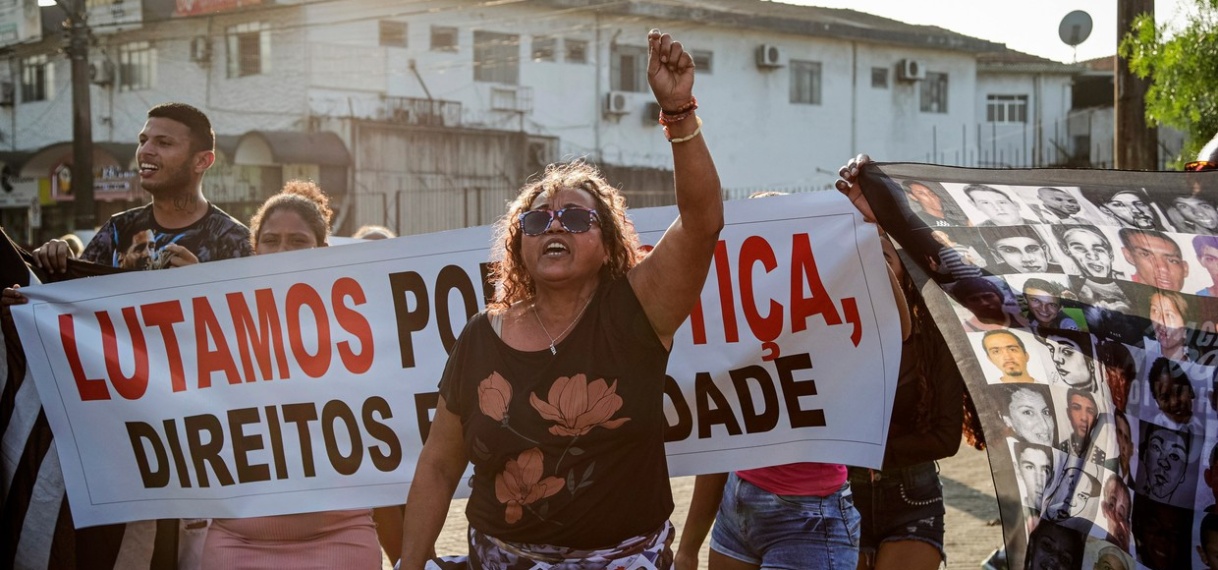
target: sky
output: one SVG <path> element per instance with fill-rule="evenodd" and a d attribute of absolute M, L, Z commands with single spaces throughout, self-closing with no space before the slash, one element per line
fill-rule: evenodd
<path fill-rule="evenodd" d="M 1005 44 L 1012 49 L 1065 63 L 1075 62 L 1076 50 L 1061 41 L 1058 34 L 1059 24 L 1065 15 L 1076 10 L 1086 11 L 1092 18 L 1093 28 L 1089 38 L 1077 47 L 1077 62 L 1115 54 L 1117 44 L 1116 21 L 1117 0 L 893 0 L 781 0 L 789 3 L 851 9 L 913 24 L 934 25 L 967 35 Z M 1190 0 L 1154 0 L 1157 22 L 1178 22 L 1183 10 L 1194 3 Z"/>

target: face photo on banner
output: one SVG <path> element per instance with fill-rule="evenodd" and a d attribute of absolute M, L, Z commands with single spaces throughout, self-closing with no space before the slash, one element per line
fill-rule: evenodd
<path fill-rule="evenodd" d="M 1046 331 L 1059 330 L 1083 330 L 1087 326 L 1081 306 L 1070 298 L 1074 295 L 1068 291 L 1068 278 L 1059 274 L 1022 274 L 1005 276 L 1006 280 L 1012 289 L 1020 293 L 1019 300 L 1023 307 L 1024 314 L 1029 323 L 1029 329 L 1035 334 L 1041 334 Z"/>
<path fill-rule="evenodd" d="M 955 198 L 969 218 L 972 225 L 976 227 L 1015 226 L 1040 223 L 1039 219 L 1031 209 L 1018 198 L 1010 187 L 1002 185 L 943 183 L 944 187 Z"/>
<path fill-rule="evenodd" d="M 1170 291 L 1196 291 L 1210 285 L 1209 273 L 1200 268 L 1196 271 L 1192 271 L 1192 265 L 1196 262 L 1193 255 L 1186 256 L 1184 252 L 1192 250 L 1191 238 L 1186 240 L 1178 234 L 1173 234 L 1152 230 L 1122 228 L 1118 233 L 1122 256 L 1133 269 L 1130 281 Z"/>
<path fill-rule="evenodd" d="M 1079 187 L 1079 193 L 1099 211 L 1102 219 L 1097 221 L 1096 225 L 1103 225 L 1121 228 L 1134 228 L 1148 230 L 1164 230 L 1163 218 L 1156 205 L 1152 202 L 1144 189 L 1125 186 L 1112 186 L 1090 185 Z"/>
<path fill-rule="evenodd" d="M 912 211 L 930 227 L 966 226 L 970 223 L 967 216 L 956 201 L 939 182 L 908 179 L 900 181 L 900 185 L 904 192 Z"/>
<path fill-rule="evenodd" d="M 1100 500 L 1100 509 L 1093 535 L 1097 535 L 1121 551 L 1129 552 L 1132 544 L 1131 528 L 1132 506 L 1132 491 L 1127 484 L 1119 475 L 1108 470 L 1101 471 L 1102 481 L 1102 488 Z"/>
<path fill-rule="evenodd" d="M 1048 357 L 1044 362 L 1045 377 L 1050 385 L 1093 392 L 1097 390 L 1098 385 L 1093 348 L 1093 338 L 1089 333 L 1073 330 L 1042 330 L 1035 338 L 1047 353 Z"/>
<path fill-rule="evenodd" d="M 1070 457 L 1064 461 L 1060 470 L 1055 476 L 1053 483 L 1046 491 L 1045 506 L 1037 525 L 1048 524 L 1060 525 L 1082 532 L 1090 531 L 1101 501 L 1101 486 L 1098 474 L 1099 468 L 1076 457 Z"/>
<path fill-rule="evenodd" d="M 1065 455 L 1049 446 L 1026 442 L 1015 438 L 1005 438 L 1014 459 L 1014 467 L 1022 504 L 1033 517 L 1038 517 L 1043 509 L 1047 489 L 1051 488 L 1056 473 L 1055 466 L 1061 465 Z"/>
<path fill-rule="evenodd" d="M 1025 442 L 1056 448 L 1058 422 L 1053 399 L 1047 386 L 1036 384 L 1003 384 L 990 386 L 988 391 L 995 398 L 1007 435 Z"/>
<path fill-rule="evenodd" d="M 1200 398 L 1202 394 L 1208 395 L 1215 372 L 1215 367 L 1173 360 L 1159 355 L 1147 363 L 1147 372 L 1144 378 L 1146 393 L 1149 397 L 1142 400 L 1139 415 L 1142 419 L 1172 429 L 1202 435 L 1206 433 L 1206 417 L 1209 410 L 1209 398 Z"/>
<path fill-rule="evenodd" d="M 1196 557 L 1193 568 L 1205 568 L 1211 570 L 1218 570 L 1218 513 L 1201 511 L 1195 515 L 1196 521 L 1195 525 L 1198 544 L 1196 548 Z"/>
<path fill-rule="evenodd" d="M 1192 526 L 1193 510 L 1159 502 L 1147 496 L 1135 494 L 1132 519 L 1136 554 L 1137 561 L 1148 568 L 1165 570 L 1174 569 L 1192 568 L 1195 549 L 1191 548 L 1194 534 Z"/>
<path fill-rule="evenodd" d="M 987 268 L 987 272 L 994 275 L 1003 275 L 1025 273 L 1052 273 L 1059 274 L 1063 272 L 1055 254 L 1049 245 L 1050 241 L 1045 237 L 1048 226 L 1007 226 L 977 228 L 987 247 L 990 257 L 995 263 Z"/>
<path fill-rule="evenodd" d="M 1064 186 L 1014 186 L 1010 188 L 1017 197 L 1031 209 L 1044 224 L 1088 225 L 1094 224 L 1096 219 L 1100 219 L 1094 206 L 1082 198 L 1076 187 Z"/>
<path fill-rule="evenodd" d="M 956 281 L 947 289 L 954 302 L 955 312 L 965 331 L 978 332 L 1007 328 L 1027 328 L 1029 325 L 1015 293 L 1004 279 L 997 277 L 971 277 Z"/>
<path fill-rule="evenodd" d="M 1208 285 L 1195 291 L 1195 295 L 1206 297 L 1218 297 L 1218 236 L 1208 235 L 1199 235 L 1193 237 L 1191 241 L 1193 255 L 1198 267 L 1203 271 L 1203 275 L 1208 277 L 1210 281 Z"/>
<path fill-rule="evenodd" d="M 1052 229 L 1053 239 L 1053 247 L 1062 254 L 1058 258 L 1066 272 L 1095 282 L 1108 283 L 1115 279 L 1125 279 L 1130 266 L 1120 254 L 1120 244 L 1116 229 L 1090 225 L 1053 225 Z"/>
<path fill-rule="evenodd" d="M 1218 211 L 1211 193 L 1195 192 L 1192 184 L 1194 177 L 1190 175 L 1180 188 L 1166 191 L 1156 196 L 1154 200 L 1155 206 L 1164 214 L 1171 230 L 1180 233 L 1204 236 L 1218 236 Z"/>
<path fill-rule="evenodd" d="M 1128 552 L 1123 551 L 1117 546 L 1106 540 L 1092 538 L 1087 540 L 1081 568 L 1087 570 L 1136 570 L 1135 562 Z"/>
<path fill-rule="evenodd" d="M 1153 501 L 1191 509 L 1194 503 L 1200 469 L 1191 468 L 1198 465 L 1200 450 L 1204 440 L 1203 436 L 1162 426 L 1150 422 L 1140 421 L 1141 436 L 1138 443 L 1139 464 L 1137 469 L 1134 489 L 1137 503 L 1144 497 Z"/>
<path fill-rule="evenodd" d="M 1047 379 L 1044 374 L 1047 355 L 1042 345 L 1033 335 L 1022 329 L 996 329 L 977 333 L 967 333 L 990 384 L 1013 384 L 1032 383 L 1047 384 Z"/>

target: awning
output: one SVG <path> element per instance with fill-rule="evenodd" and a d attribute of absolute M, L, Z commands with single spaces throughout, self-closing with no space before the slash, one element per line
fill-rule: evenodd
<path fill-rule="evenodd" d="M 73 144 L 71 141 L 51 144 L 33 152 L 20 168 L 20 176 L 24 178 L 49 178 L 54 169 L 61 165 L 73 163 Z M 96 142 L 93 145 L 93 166 L 95 170 L 110 167 L 116 167 L 121 170 L 131 170 L 137 144 L 132 143 Z"/>
<path fill-rule="evenodd" d="M 338 135 L 329 131 L 312 133 L 283 131 L 251 131 L 242 136 L 237 144 L 233 162 L 238 165 L 271 166 L 290 164 L 309 164 L 321 166 L 349 166 L 351 162 L 350 155 L 345 145 Z"/>

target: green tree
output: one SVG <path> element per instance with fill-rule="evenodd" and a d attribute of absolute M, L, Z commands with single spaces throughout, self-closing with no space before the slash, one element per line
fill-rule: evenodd
<path fill-rule="evenodd" d="M 1182 27 L 1156 26 L 1150 14 L 1138 18 L 1133 28 L 1120 42 L 1119 53 L 1129 61 L 1130 69 L 1140 77 L 1149 78 L 1151 83 L 1146 98 L 1146 116 L 1151 123 L 1172 127 L 1185 133 L 1186 139 L 1182 152 L 1183 160 L 1190 160 L 1197 152 L 1218 130 L 1218 0 L 1193 0 L 1190 19 Z"/>

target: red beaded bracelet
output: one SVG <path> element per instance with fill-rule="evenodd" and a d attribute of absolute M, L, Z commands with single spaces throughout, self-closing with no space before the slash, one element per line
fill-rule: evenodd
<path fill-rule="evenodd" d="M 696 98 L 691 98 L 690 102 L 675 111 L 668 111 L 661 108 L 658 120 L 660 124 L 665 126 L 679 122 L 691 116 L 698 107 Z"/>

